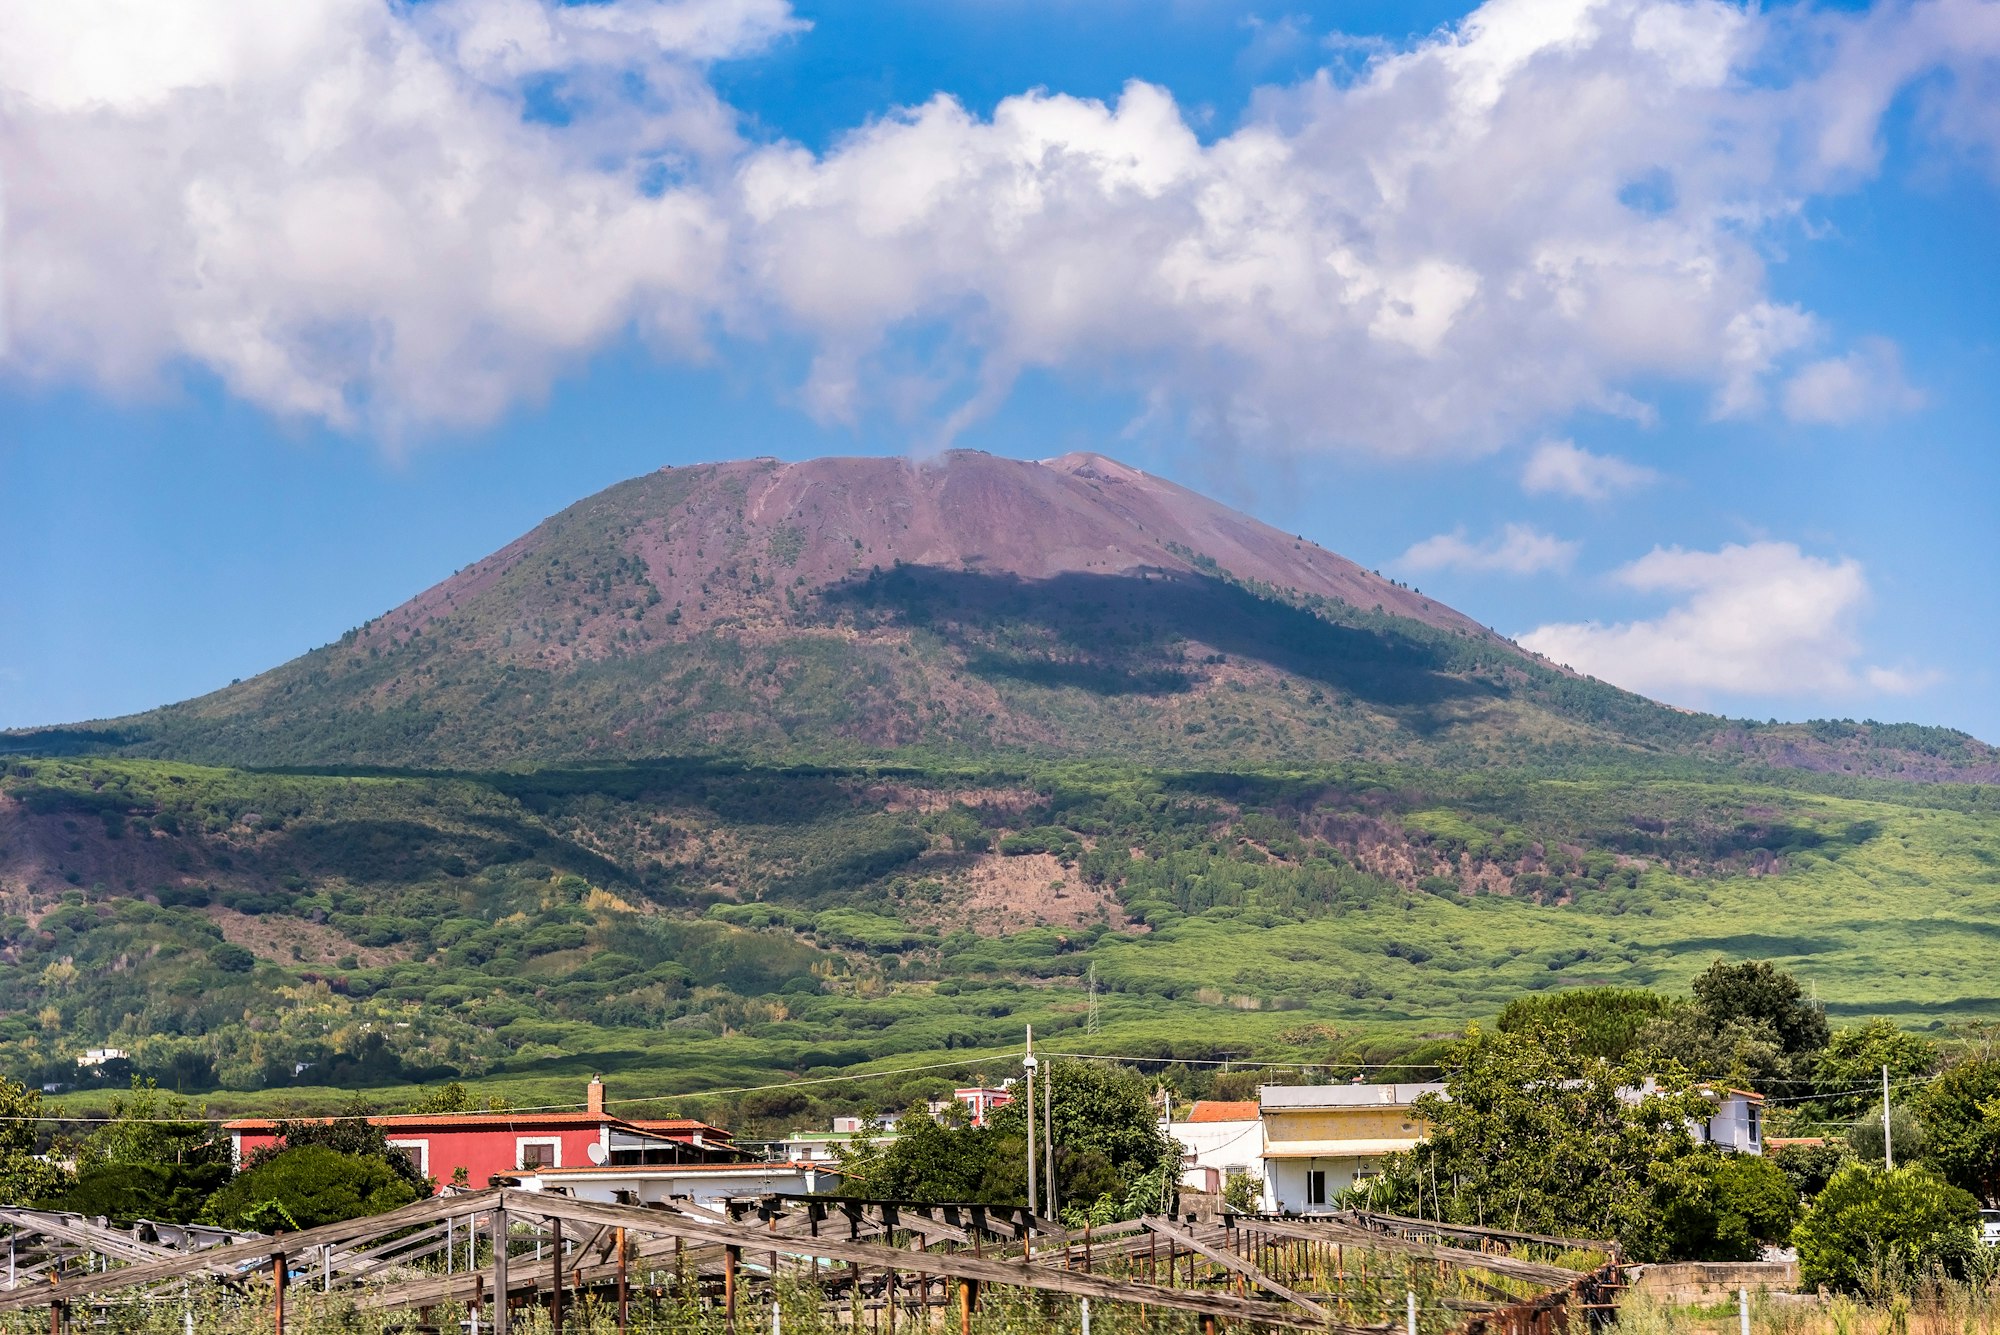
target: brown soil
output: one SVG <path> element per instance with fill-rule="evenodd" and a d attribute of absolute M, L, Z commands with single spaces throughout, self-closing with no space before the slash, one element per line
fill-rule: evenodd
<path fill-rule="evenodd" d="M 954 907 L 956 920 L 981 936 L 995 936 L 1039 926 L 1079 927 L 1105 921 L 1115 930 L 1126 930 L 1131 924 L 1109 889 L 1087 885 L 1054 856 L 1046 853 L 1009 856 L 993 853 L 974 857 L 955 881 L 965 888 L 965 898 Z"/>
<path fill-rule="evenodd" d="M 332 928 L 287 915 L 247 915 L 219 907 L 210 907 L 205 913 L 219 928 L 227 940 L 250 950 L 261 959 L 291 966 L 294 962 L 292 948 L 299 947 L 302 963 L 332 963 L 343 956 L 354 954 L 362 967 L 373 967 L 410 958 L 407 948 L 364 948 Z"/>

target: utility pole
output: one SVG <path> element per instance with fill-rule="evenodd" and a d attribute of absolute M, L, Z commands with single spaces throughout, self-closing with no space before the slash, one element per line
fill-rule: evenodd
<path fill-rule="evenodd" d="M 1883 1104 L 1882 1109 L 1882 1121 L 1884 1140 L 1885 1169 L 1894 1170 L 1891 1132 L 1889 1071 L 1886 1064 L 1881 1067 Z"/>
<path fill-rule="evenodd" d="M 1094 960 L 1089 966 L 1087 976 L 1087 1003 L 1086 1034 L 1094 1038 L 1098 1035 L 1100 1026 L 1097 972 Z"/>
<path fill-rule="evenodd" d="M 1052 1095 L 1054 1067 L 1052 1060 L 1043 1080 L 1043 1146 L 1045 1159 L 1044 1188 L 1047 1199 L 1046 1217 L 1052 1220 L 1058 1220 L 1058 1194 L 1053 1158 Z M 1033 1109 L 1031 1104 L 1029 1111 L 1032 1121 Z"/>
<path fill-rule="evenodd" d="M 1038 1196 L 1037 1161 L 1035 1138 L 1035 1108 L 1034 1097 L 1037 1062 L 1032 1049 L 1032 1025 L 1028 1025 L 1026 1031 L 1026 1054 L 1024 1060 L 1026 1091 L 1025 1105 L 1027 1136 L 1027 1159 L 1028 1207 L 1031 1214 L 1037 1209 L 1039 1202 Z M 1032 1249 L 1032 1228 L 1027 1242 Z"/>

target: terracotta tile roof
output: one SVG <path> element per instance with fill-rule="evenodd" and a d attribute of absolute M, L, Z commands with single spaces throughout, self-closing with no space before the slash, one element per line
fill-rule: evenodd
<path fill-rule="evenodd" d="M 1260 1104 L 1257 1100 L 1239 1101 L 1200 1100 L 1195 1102 L 1188 1120 L 1195 1123 L 1257 1120 L 1260 1115 Z"/>
<path fill-rule="evenodd" d="M 662 1119 L 631 1119 L 628 1124 L 651 1132 L 696 1131 L 711 1133 L 726 1139 L 733 1138 L 732 1132 L 694 1119 L 682 1118 Z"/>

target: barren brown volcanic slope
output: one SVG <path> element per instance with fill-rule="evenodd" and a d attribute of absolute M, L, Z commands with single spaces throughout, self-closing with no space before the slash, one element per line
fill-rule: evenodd
<path fill-rule="evenodd" d="M 743 461 L 664 470 L 606 489 L 340 641 L 223 692 L 106 725 L 41 739 L 222 763 L 476 766 L 655 755 L 717 749 L 802 759 L 916 746 L 966 753 L 1001 748 L 1203 765 L 1368 758 L 1474 764 L 1586 749 L 1751 750 L 1722 720 L 1683 714 L 1551 667 L 1462 615 L 1318 547 L 1170 483 L 1092 453 L 1030 463 L 960 450 L 923 463 L 895 458 Z M 1903 758 L 1867 769 L 1934 778 Z M 1804 739 L 1805 765 L 1834 755 L 1823 742 Z"/>
<path fill-rule="evenodd" d="M 1100 455 L 1079 453 L 1039 462 L 1007 459 L 975 451 L 953 451 L 931 462 L 896 458 L 822 458 L 794 464 L 762 459 L 668 469 L 582 503 L 592 513 L 623 505 L 625 487 L 643 486 L 654 497 L 677 492 L 665 513 L 641 518 L 619 542 L 668 605 L 681 610 L 679 637 L 722 623 L 795 619 L 797 609 L 766 587 L 818 591 L 877 568 L 901 564 L 1041 581 L 1064 575 L 1137 576 L 1143 572 L 1196 574 L 1200 556 L 1236 576 L 1485 637 L 1491 633 L 1463 615 L 1370 573 L 1346 559 L 1194 493 Z M 515 567 L 558 544 L 573 509 L 382 619 L 396 634 L 469 603 Z M 606 652 L 603 633 L 611 625 L 589 620 L 567 647 L 531 649 L 524 656 L 548 661 Z M 761 571 L 761 585 L 745 585 L 747 574 Z"/>

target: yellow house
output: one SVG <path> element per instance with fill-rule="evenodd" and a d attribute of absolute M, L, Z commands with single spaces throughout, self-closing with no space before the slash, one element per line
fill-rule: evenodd
<path fill-rule="evenodd" d="M 1435 1083 L 1262 1086 L 1258 1107 L 1264 1130 L 1265 1210 L 1298 1213 L 1330 1211 L 1338 1194 L 1374 1173 L 1374 1165 L 1385 1155 L 1415 1147 L 1428 1130 L 1409 1110 L 1417 1098 L 1430 1093 L 1443 1093 L 1444 1085 Z"/>

